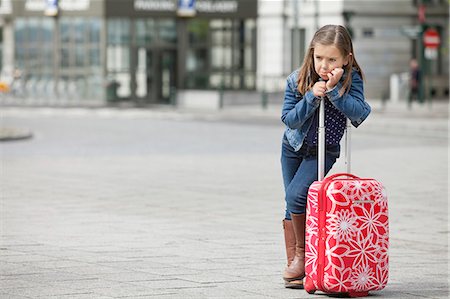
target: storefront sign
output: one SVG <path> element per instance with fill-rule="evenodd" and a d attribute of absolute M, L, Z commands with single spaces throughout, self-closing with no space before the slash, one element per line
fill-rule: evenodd
<path fill-rule="evenodd" d="M 160 0 L 135 0 L 134 3 L 134 9 L 137 11 L 174 11 L 176 10 L 176 6 L 174 1 Z"/>
<path fill-rule="evenodd" d="M 134 0 L 134 9 L 137 11 L 162 11 L 173 12 L 177 11 L 177 15 L 182 16 L 194 16 L 196 12 L 203 13 L 236 13 L 238 10 L 238 0 L 225 0 L 217 1 L 211 0 L 175 0 L 178 2 L 167 0 Z"/>
<path fill-rule="evenodd" d="M 159 17 L 183 17 L 216 18 L 257 18 L 257 8 L 258 0 L 114 0 L 105 0 L 104 11 L 106 17 L 128 17 L 132 18 Z M 91 0 L 91 2 L 96 2 L 100 0 Z"/>
<path fill-rule="evenodd" d="M 73 11 L 84 11 L 90 9 L 90 0 L 58 0 L 60 1 L 52 0 L 26 0 L 25 5 L 25 11 L 44 11 L 47 15 L 47 11 L 52 11 L 56 10 Z"/>
<path fill-rule="evenodd" d="M 46 2 L 47 4 L 44 13 L 47 16 L 53 16 L 53 17 L 58 15 L 58 0 L 47 0 Z"/>
<path fill-rule="evenodd" d="M 197 3 L 196 8 L 198 12 L 209 13 L 234 13 L 238 11 L 238 4 L 237 0 L 227 0 L 219 1 L 203 0 L 198 0 Z"/>
<path fill-rule="evenodd" d="M 25 10 L 30 11 L 44 11 L 46 7 L 44 6 L 46 5 L 45 1 L 39 0 L 27 0 L 25 3 Z"/>
<path fill-rule="evenodd" d="M 12 13 L 12 5 L 11 0 L 0 0 L 0 15 L 8 15 Z"/>
<path fill-rule="evenodd" d="M 178 3 L 177 15 L 181 17 L 191 17 L 195 16 L 196 12 L 196 8 L 195 7 L 196 1 L 194 0 L 179 0 Z"/>
<path fill-rule="evenodd" d="M 59 8 L 60 6 L 61 10 L 70 11 L 80 11 L 89 10 L 90 6 L 90 1 L 92 0 L 59 0 Z"/>

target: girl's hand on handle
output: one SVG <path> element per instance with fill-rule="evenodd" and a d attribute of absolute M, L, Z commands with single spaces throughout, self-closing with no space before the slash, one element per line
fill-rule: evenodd
<path fill-rule="evenodd" d="M 315 97 L 320 98 L 318 97 L 323 97 L 325 96 L 325 92 L 327 88 L 326 86 L 326 82 L 324 81 L 317 81 L 313 86 L 312 91 Z"/>
<path fill-rule="evenodd" d="M 345 71 L 341 68 L 335 68 L 332 72 L 327 74 L 328 78 L 328 82 L 327 80 L 326 85 L 327 90 L 330 90 L 334 88 L 341 78 L 344 72 Z"/>

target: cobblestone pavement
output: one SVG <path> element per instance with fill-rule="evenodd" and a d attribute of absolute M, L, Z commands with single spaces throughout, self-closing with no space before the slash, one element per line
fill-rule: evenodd
<path fill-rule="evenodd" d="M 1 126 L 28 129 L 34 134 L 32 139 L 1 143 L 1 189 L 0 298 L 324 298 L 301 291 L 284 289 L 281 277 L 284 261 L 281 220 L 283 215 L 283 193 L 279 161 L 282 129 L 275 112 L 255 110 L 202 113 L 181 112 L 164 109 L 155 110 L 14 108 L 9 107 L 1 113 Z M 353 172 L 358 175 L 374 177 L 384 182 L 389 194 L 391 239 L 390 260 L 390 281 L 386 290 L 372 293 L 377 298 L 448 298 L 448 121 L 442 111 L 410 114 L 378 111 L 372 114 L 365 124 L 353 131 Z M 331 172 L 345 171 L 342 158 Z"/>

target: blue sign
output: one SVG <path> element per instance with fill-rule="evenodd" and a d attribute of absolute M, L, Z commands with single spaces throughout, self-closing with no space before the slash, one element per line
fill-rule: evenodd
<path fill-rule="evenodd" d="M 181 17 L 191 17 L 195 16 L 196 12 L 195 5 L 195 0 L 178 0 L 178 4 L 177 15 Z"/>
<path fill-rule="evenodd" d="M 44 12 L 46 16 L 53 16 L 53 17 L 58 15 L 58 0 L 46 0 L 46 3 L 45 12 Z"/>

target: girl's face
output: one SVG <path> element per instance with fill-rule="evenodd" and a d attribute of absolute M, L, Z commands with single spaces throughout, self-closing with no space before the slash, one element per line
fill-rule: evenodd
<path fill-rule="evenodd" d="M 328 80 L 327 74 L 334 70 L 336 68 L 341 68 L 348 63 L 349 57 L 350 56 L 344 57 L 338 49 L 333 45 L 324 45 L 317 43 L 314 48 L 314 52 L 313 56 L 314 62 L 314 68 L 317 74 L 324 80 Z"/>

